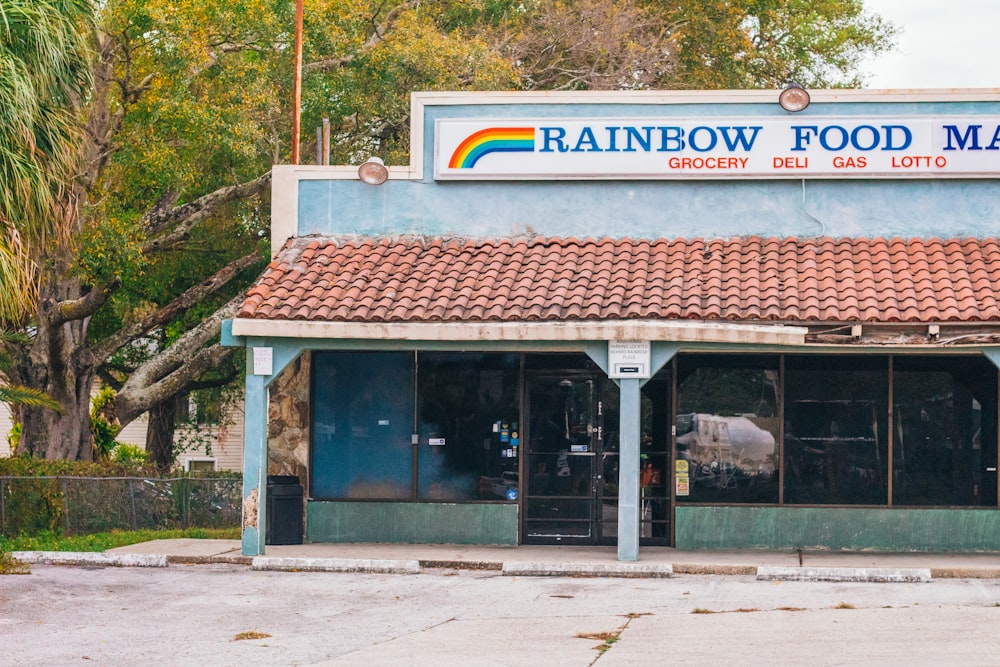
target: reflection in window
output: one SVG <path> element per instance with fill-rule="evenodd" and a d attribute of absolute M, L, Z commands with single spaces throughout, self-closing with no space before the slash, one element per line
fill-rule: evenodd
<path fill-rule="evenodd" d="M 672 376 L 668 366 L 643 386 L 641 397 L 640 483 L 641 497 L 641 537 L 644 544 L 669 544 L 670 534 L 670 493 L 673 480 L 671 474 L 669 405 Z"/>
<path fill-rule="evenodd" d="M 314 401 L 312 439 L 311 494 L 317 498 L 384 499 L 406 499 L 412 496 L 412 455 L 414 354 L 410 353 L 329 352 L 314 354 L 313 389 Z"/>
<path fill-rule="evenodd" d="M 466 499 L 515 500 L 518 488 L 518 465 L 520 446 L 517 391 L 518 387 L 519 354 L 421 353 L 418 360 L 419 430 L 418 475 L 418 498 L 430 500 L 459 500 Z"/>
<path fill-rule="evenodd" d="M 789 504 L 887 504 L 888 442 L 888 359 L 884 357 L 847 358 L 813 357 L 786 357 L 785 452 L 784 501 Z"/>
<path fill-rule="evenodd" d="M 677 459 L 687 463 L 687 484 L 678 483 L 677 502 L 778 503 L 778 460 L 776 443 L 778 438 L 778 378 L 776 357 L 731 357 L 692 356 L 680 359 L 678 366 L 678 412 L 676 420 Z"/>
<path fill-rule="evenodd" d="M 893 503 L 897 505 L 926 506 L 931 505 L 997 505 L 997 474 L 988 472 L 997 462 L 995 412 L 983 407 L 996 405 L 996 370 L 986 359 L 929 359 L 897 357 L 894 364 L 893 413 Z"/>

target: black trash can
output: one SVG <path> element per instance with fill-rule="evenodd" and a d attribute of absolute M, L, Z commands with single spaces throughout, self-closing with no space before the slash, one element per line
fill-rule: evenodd
<path fill-rule="evenodd" d="M 276 475 L 267 477 L 266 500 L 266 522 L 265 545 L 282 545 L 301 544 L 303 540 L 303 502 L 304 490 L 297 476 Z"/>

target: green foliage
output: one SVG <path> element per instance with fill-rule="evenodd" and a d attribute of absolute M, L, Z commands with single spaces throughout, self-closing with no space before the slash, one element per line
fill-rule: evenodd
<path fill-rule="evenodd" d="M 157 539 L 240 539 L 240 528 L 211 529 L 205 528 L 192 528 L 181 530 L 159 530 L 113 531 L 74 536 L 66 536 L 54 531 L 45 531 L 33 536 L 0 537 L 0 554 L 6 551 L 49 551 L 100 552 L 110 549 Z"/>
<path fill-rule="evenodd" d="M 0 324 L 21 323 L 34 301 L 38 246 L 65 240 L 61 216 L 52 216 L 50 208 L 53 197 L 73 175 L 81 125 L 78 110 L 91 85 L 89 38 L 96 6 L 88 0 L 4 0 L 0 6 L 0 176 Z"/>
<path fill-rule="evenodd" d="M 17 448 L 19 443 L 23 427 L 20 423 L 15 423 L 12 425 L 11 430 L 7 436 L 7 442 L 9 447 L 9 451 L 13 453 L 17 453 Z"/>
<path fill-rule="evenodd" d="M 239 524 L 239 501 L 242 476 L 238 473 L 214 472 L 199 475 L 191 474 L 159 479 L 149 463 L 52 461 L 20 456 L 0 459 L 0 487 L 4 509 L 0 530 L 3 535 L 85 534 L 126 528 L 180 528 L 194 526 L 218 528 L 233 526 Z"/>
<path fill-rule="evenodd" d="M 59 529 L 63 524 L 65 504 L 62 489 L 57 479 L 37 479 L 27 482 L 8 480 L 3 481 L 4 506 L 5 512 L 3 530 L 3 534 L 32 534 Z"/>
<path fill-rule="evenodd" d="M 141 465 L 135 462 L 126 463 L 113 461 L 75 461 L 42 459 L 24 455 L 0 457 L 0 477 L 54 477 L 58 476 L 81 477 L 116 477 L 139 476 L 157 476 L 155 470 L 151 466 Z"/>
<path fill-rule="evenodd" d="M 115 462 L 130 466 L 138 464 L 141 465 L 146 463 L 148 459 L 148 455 L 146 451 L 137 445 L 126 443 L 118 443 L 112 451 L 111 460 Z"/>
<path fill-rule="evenodd" d="M 7 478 L 3 480 L 4 523 L 2 527 L 4 533 L 9 535 L 36 534 L 46 531 L 62 531 L 66 524 L 65 518 L 66 496 L 64 486 L 57 477 L 123 477 L 133 475 L 155 475 L 154 471 L 135 463 L 129 464 L 110 462 L 90 462 L 40 459 L 24 455 L 0 459 L 0 477 Z"/>
<path fill-rule="evenodd" d="M 671 77 L 677 87 L 691 89 L 733 89 L 779 87 L 792 79 L 810 88 L 858 87 L 864 80 L 859 68 L 865 58 L 883 53 L 893 46 L 896 28 L 876 15 L 865 12 L 862 0 L 750 0 L 739 2 L 728 0 L 675 0 L 670 3 L 647 0 L 648 5 L 659 8 L 667 20 L 677 26 L 678 64 Z"/>
<path fill-rule="evenodd" d="M 120 430 L 120 426 L 113 419 L 113 403 L 116 394 L 114 390 L 108 387 L 104 387 L 92 398 L 90 415 L 93 440 L 95 450 L 99 459 L 106 460 L 117 444 L 115 438 Z"/>
<path fill-rule="evenodd" d="M 135 284 L 141 280 L 147 265 L 147 261 L 143 252 L 144 239 L 136 220 L 109 216 L 98 221 L 90 220 L 84 230 L 78 237 L 78 247 L 75 259 L 75 267 L 88 284 L 116 283 Z"/>

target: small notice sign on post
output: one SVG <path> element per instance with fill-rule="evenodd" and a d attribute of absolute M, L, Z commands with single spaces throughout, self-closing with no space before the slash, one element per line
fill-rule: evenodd
<path fill-rule="evenodd" d="M 253 347 L 253 375 L 271 375 L 273 366 L 273 349 L 269 347 Z"/>
<path fill-rule="evenodd" d="M 651 346 L 650 341 L 625 340 L 621 341 L 609 341 L 609 378 L 615 379 L 632 378 L 646 379 L 650 377 L 651 359 Z"/>

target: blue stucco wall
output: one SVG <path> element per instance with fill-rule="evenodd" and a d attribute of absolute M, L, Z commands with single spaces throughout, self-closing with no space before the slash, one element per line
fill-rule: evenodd
<path fill-rule="evenodd" d="M 947 552 L 1000 552 L 1000 509 L 919 509 L 776 507 L 678 507 L 675 511 L 676 547 L 680 549 L 747 549 L 751 548 Z"/>
<path fill-rule="evenodd" d="M 425 107 L 422 178 L 413 181 L 393 180 L 375 188 L 353 180 L 302 180 L 298 194 L 299 234 L 508 236 L 513 235 L 646 237 L 818 236 L 893 237 L 981 237 L 993 235 L 1000 208 L 1000 179 L 824 180 L 547 181 L 435 182 L 432 175 L 434 122 L 439 118 L 596 117 L 766 117 L 784 114 L 776 104 L 611 104 L 449 105 Z M 889 118 L 942 114 L 1000 114 L 1000 102 L 870 102 L 813 104 L 795 120 L 820 120 L 823 116 L 884 115 Z"/>
<path fill-rule="evenodd" d="M 302 181 L 299 189 L 300 234 L 353 234 L 379 236 L 403 234 L 446 236 L 499 237 L 525 234 L 546 236 L 668 238 L 722 238 L 751 235 L 769 236 L 936 237 L 983 237 L 996 234 L 1000 210 L 1000 181 L 941 180 L 937 181 L 760 181 L 732 182 L 528 182 L 440 183 L 392 181 L 376 188 L 353 181 Z"/>

